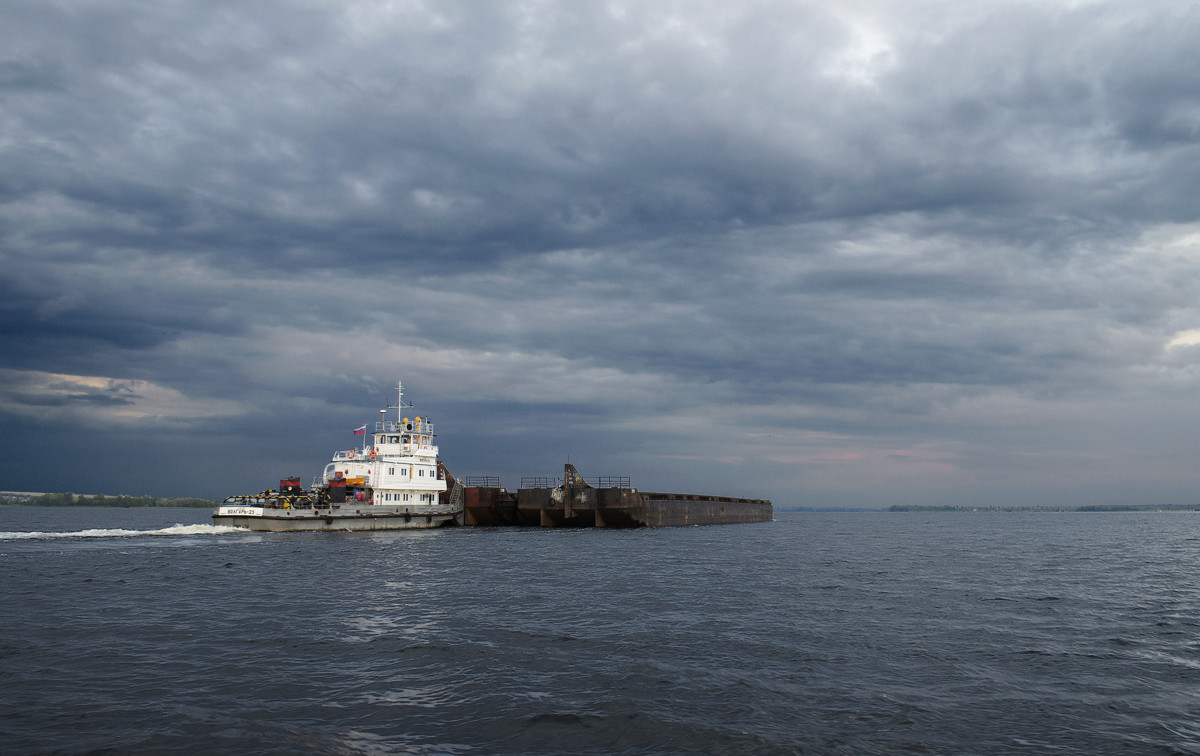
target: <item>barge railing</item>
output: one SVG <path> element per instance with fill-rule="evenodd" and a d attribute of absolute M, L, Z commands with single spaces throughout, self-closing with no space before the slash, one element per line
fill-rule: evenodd
<path fill-rule="evenodd" d="M 500 488 L 499 476 L 484 476 L 466 476 L 464 479 L 464 485 L 467 487 L 493 488 Z"/>
<path fill-rule="evenodd" d="M 610 488 L 627 489 L 631 488 L 630 477 L 626 476 L 599 476 L 591 478 L 580 478 L 585 484 L 600 488 Z M 553 477 L 522 477 L 520 488 L 527 489 L 554 488 L 559 487 L 561 479 Z"/>

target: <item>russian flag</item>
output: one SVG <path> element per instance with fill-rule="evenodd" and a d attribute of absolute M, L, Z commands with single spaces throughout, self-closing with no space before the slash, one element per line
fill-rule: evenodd
<path fill-rule="evenodd" d="M 366 425 L 363 425 L 353 431 L 353 434 L 357 435 L 360 434 L 365 434 L 366 430 Z"/>

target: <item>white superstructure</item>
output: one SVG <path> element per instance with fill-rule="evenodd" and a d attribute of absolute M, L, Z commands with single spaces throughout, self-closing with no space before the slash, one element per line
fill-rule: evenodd
<path fill-rule="evenodd" d="M 388 420 L 386 408 L 372 433 L 364 425 L 354 432 L 364 437 L 363 447 L 335 452 L 323 472 L 313 480 L 311 491 L 302 491 L 297 480 L 283 481 L 279 491 L 267 491 L 257 496 L 231 496 L 214 512 L 214 522 L 258 530 L 383 529 L 430 527 L 462 522 L 462 500 L 451 501 L 444 470 L 439 464 L 433 422 L 427 417 L 405 414 L 413 407 L 403 402 L 403 384 L 397 383 L 398 398 L 394 420 Z"/>
<path fill-rule="evenodd" d="M 401 415 L 407 408 L 403 401 L 403 385 L 399 382 L 395 421 L 382 419 L 376 423 L 373 435 L 364 431 L 365 441 L 363 448 L 336 452 L 322 474 L 314 479 L 312 487 L 319 490 L 336 484 L 340 480 L 345 482 L 348 497 L 352 495 L 355 501 L 379 505 L 433 506 L 440 503 L 446 492 L 446 482 L 438 467 L 438 448 L 434 441 L 434 426 L 430 419 L 419 416 L 407 417 Z"/>

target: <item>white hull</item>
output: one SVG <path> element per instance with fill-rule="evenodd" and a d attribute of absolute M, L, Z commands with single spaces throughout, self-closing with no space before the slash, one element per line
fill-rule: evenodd
<path fill-rule="evenodd" d="M 363 509 L 342 511 L 336 508 L 329 511 L 314 512 L 310 510 L 299 511 L 242 507 L 221 507 L 213 516 L 213 525 L 244 528 L 254 531 L 287 532 L 300 531 L 362 531 L 424 529 L 461 524 L 461 513 L 445 507 L 423 509 L 415 507 L 411 508 L 371 506 Z"/>

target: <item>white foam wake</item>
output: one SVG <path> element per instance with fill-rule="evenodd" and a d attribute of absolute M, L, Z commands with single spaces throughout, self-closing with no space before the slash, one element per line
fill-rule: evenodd
<path fill-rule="evenodd" d="M 153 530 L 103 529 L 90 529 L 77 531 L 57 532 L 32 531 L 26 532 L 0 532 L 0 541 L 5 540 L 54 539 L 61 538 L 104 538 L 150 536 L 203 535 L 249 532 L 245 529 L 229 526 L 218 526 L 203 524 L 182 525 L 178 524 L 169 527 Z"/>

